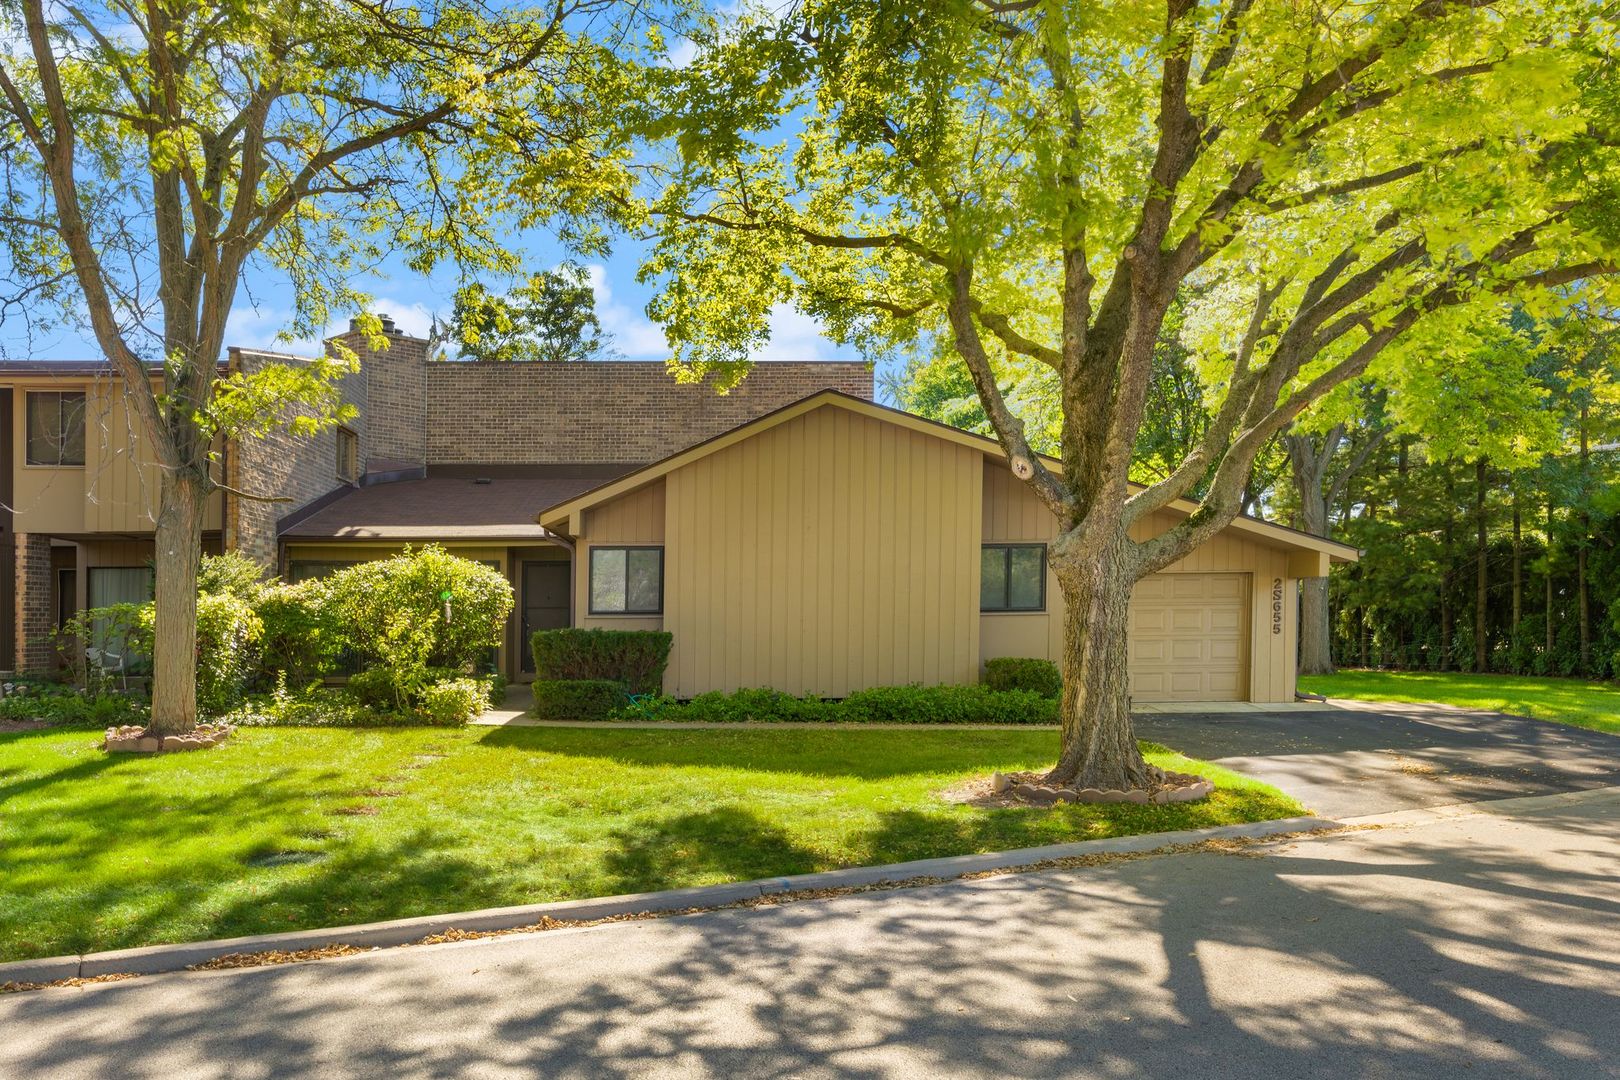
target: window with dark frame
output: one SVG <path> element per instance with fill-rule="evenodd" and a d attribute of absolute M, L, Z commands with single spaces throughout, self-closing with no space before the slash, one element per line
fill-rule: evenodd
<path fill-rule="evenodd" d="M 336 475 L 339 480 L 353 484 L 358 478 L 359 469 L 358 456 L 358 436 L 352 429 L 340 427 L 336 429 Z"/>
<path fill-rule="evenodd" d="M 981 550 L 981 612 L 1040 612 L 1045 610 L 1046 560 L 1046 544 L 985 544 Z"/>
<path fill-rule="evenodd" d="M 662 578 L 664 549 L 660 546 L 627 546 L 623 547 L 593 547 L 590 552 L 589 583 L 589 613 L 605 615 L 654 615 L 662 613 Z"/>
<path fill-rule="evenodd" d="M 26 393 L 26 463 L 30 465 L 63 466 L 83 466 L 85 462 L 85 394 L 81 392 L 31 392 Z"/>

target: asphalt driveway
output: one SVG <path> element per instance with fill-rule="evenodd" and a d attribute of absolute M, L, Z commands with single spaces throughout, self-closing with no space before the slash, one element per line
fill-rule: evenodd
<path fill-rule="evenodd" d="M 1239 772 L 1270 783 L 1301 800 L 1313 813 L 1332 818 L 1363 816 L 1413 808 L 1557 793 L 1620 785 L 1620 736 L 1520 717 L 1427 706 L 1341 704 L 1340 708 L 1284 713 L 1191 713 L 1137 716 L 1137 736 L 1166 744 L 1191 756 L 1216 761 Z"/>

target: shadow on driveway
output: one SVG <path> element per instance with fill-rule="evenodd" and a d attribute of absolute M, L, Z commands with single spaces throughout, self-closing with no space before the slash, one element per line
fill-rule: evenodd
<path fill-rule="evenodd" d="M 1199 713 L 1144 715 L 1135 718 L 1138 737 L 1163 743 L 1193 757 L 1211 760 L 1279 787 L 1318 814 L 1339 819 L 1421 807 L 1566 792 L 1620 784 L 1620 736 L 1543 721 L 1497 714 L 1405 707 L 1400 710 L 1344 709 L 1272 714 L 1240 713 Z"/>

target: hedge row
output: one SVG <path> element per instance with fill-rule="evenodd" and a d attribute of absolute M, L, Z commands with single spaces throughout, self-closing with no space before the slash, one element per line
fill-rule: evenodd
<path fill-rule="evenodd" d="M 684 702 L 661 698 L 628 704 L 613 715 L 617 719 L 649 719 L 686 722 L 792 722 L 918 724 L 1052 724 L 1057 722 L 1057 700 L 1029 690 L 998 691 L 982 685 L 878 687 L 857 691 L 840 700 L 800 697 L 769 689 L 746 689 L 730 693 L 710 692 Z"/>

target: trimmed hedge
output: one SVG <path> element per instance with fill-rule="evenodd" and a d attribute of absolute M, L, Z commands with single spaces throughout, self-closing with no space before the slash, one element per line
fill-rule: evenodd
<path fill-rule="evenodd" d="M 838 701 L 796 696 L 769 689 L 744 689 L 732 693 L 708 692 L 683 703 L 668 698 L 639 702 L 616 711 L 613 718 L 695 722 L 794 722 L 920 724 L 1052 724 L 1057 722 L 1057 700 L 1028 690 L 997 691 L 983 685 L 922 687 L 913 685 L 872 688 L 855 692 Z"/>
<path fill-rule="evenodd" d="M 1056 664 L 1046 659 L 1015 657 L 1000 657 L 986 660 L 984 685 L 997 691 L 1020 690 L 1032 691 L 1054 699 L 1062 694 L 1062 674 Z"/>
<path fill-rule="evenodd" d="M 537 680 L 590 681 L 608 680 L 621 683 L 634 695 L 660 693 L 672 643 L 672 634 L 662 631 L 620 630 L 566 628 L 536 631 L 530 638 Z"/>
<path fill-rule="evenodd" d="M 536 679 L 532 684 L 534 699 L 534 715 L 540 719 L 563 720 L 603 720 L 611 718 L 618 709 L 627 703 L 627 694 L 625 684 L 609 679 Z"/>

